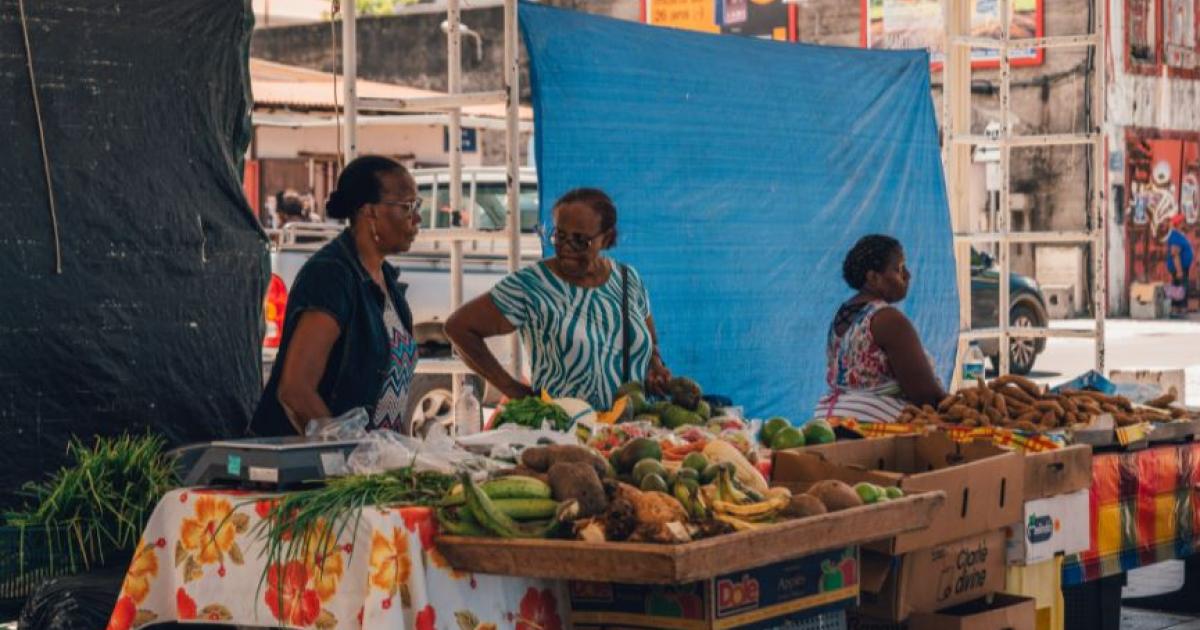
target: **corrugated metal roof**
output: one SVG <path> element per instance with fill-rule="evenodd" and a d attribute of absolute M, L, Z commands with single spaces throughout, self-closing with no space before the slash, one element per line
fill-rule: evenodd
<path fill-rule="evenodd" d="M 330 73 L 278 63 L 252 57 L 249 64 L 255 108 L 283 108 L 334 111 L 335 93 L 339 107 L 342 99 L 342 76 L 336 76 Z M 363 98 L 388 98 L 405 99 L 446 95 L 440 92 L 399 85 L 359 79 L 357 83 L 358 97 Z M 487 117 L 501 118 L 505 117 L 505 107 L 501 104 L 463 107 L 463 114 Z M 532 114 L 529 107 L 522 106 L 520 116 L 521 120 L 532 120 Z"/>

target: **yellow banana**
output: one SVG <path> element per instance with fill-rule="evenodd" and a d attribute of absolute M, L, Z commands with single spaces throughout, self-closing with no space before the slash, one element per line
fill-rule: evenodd
<path fill-rule="evenodd" d="M 758 524 L 725 514 L 715 513 L 714 518 L 718 520 L 729 524 L 737 531 L 743 531 L 752 530 L 761 526 Z"/>
<path fill-rule="evenodd" d="M 746 504 L 740 504 L 723 501 L 715 501 L 712 507 L 718 512 L 739 517 L 760 518 L 771 518 L 780 510 L 787 506 L 788 501 L 780 498 L 774 498 L 762 502 Z"/>

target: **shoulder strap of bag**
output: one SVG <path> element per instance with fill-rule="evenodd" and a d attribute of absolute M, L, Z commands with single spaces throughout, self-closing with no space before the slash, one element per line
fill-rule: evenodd
<path fill-rule="evenodd" d="M 631 328 L 629 318 L 629 298 L 628 275 L 628 266 L 621 263 L 622 293 L 622 374 L 622 382 L 626 383 L 631 381 Z"/>

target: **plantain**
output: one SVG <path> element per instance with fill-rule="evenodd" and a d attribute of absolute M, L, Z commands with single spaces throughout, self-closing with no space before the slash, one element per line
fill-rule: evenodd
<path fill-rule="evenodd" d="M 547 483 L 535 478 L 517 475 L 512 475 L 484 482 L 479 488 L 491 499 L 550 499 L 552 495 L 551 488 Z M 453 486 L 443 499 L 441 505 L 449 507 L 461 505 L 466 501 L 463 492 L 463 486 L 461 483 Z"/>
<path fill-rule="evenodd" d="M 506 538 L 538 538 L 545 537 L 559 525 L 557 519 L 551 519 L 547 524 L 523 524 L 516 521 L 501 510 L 493 501 L 470 477 L 466 472 L 461 477 L 466 508 L 478 523 L 498 536 Z"/>
<path fill-rule="evenodd" d="M 558 502 L 552 499 L 532 498 L 510 498 L 506 499 L 493 499 L 493 504 L 502 512 L 508 516 L 519 521 L 546 519 L 555 516 L 559 506 Z"/>
<path fill-rule="evenodd" d="M 463 520 L 458 519 L 453 516 L 444 508 L 439 508 L 436 512 L 437 519 L 442 530 L 449 534 L 463 536 L 470 536 L 477 537 L 488 536 L 491 532 L 472 521 L 463 519 Z"/>

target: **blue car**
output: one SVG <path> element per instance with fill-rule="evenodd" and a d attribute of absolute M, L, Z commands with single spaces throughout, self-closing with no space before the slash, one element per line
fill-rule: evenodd
<path fill-rule="evenodd" d="M 1000 271 L 991 256 L 971 249 L 971 325 L 973 329 L 998 327 Z M 1018 273 L 1010 273 L 1008 314 L 1010 327 L 1046 327 L 1049 320 L 1045 299 L 1036 280 Z M 1015 374 L 1026 375 L 1031 371 L 1038 355 L 1045 350 L 1046 338 L 1011 338 L 1010 343 L 1010 371 Z M 993 366 L 998 367 L 999 343 L 997 339 L 979 340 L 979 346 L 992 362 Z"/>

